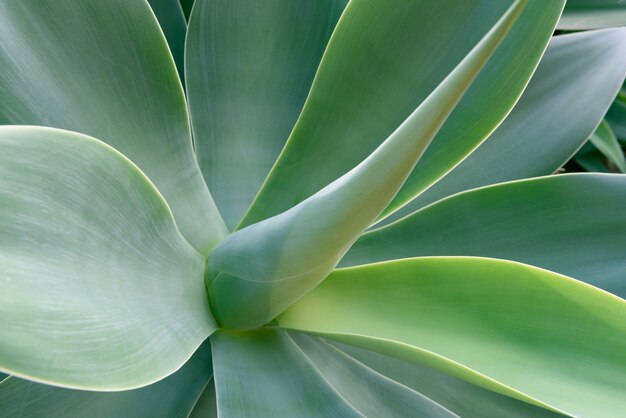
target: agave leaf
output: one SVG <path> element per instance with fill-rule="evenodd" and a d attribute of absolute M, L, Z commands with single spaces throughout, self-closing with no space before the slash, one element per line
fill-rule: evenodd
<path fill-rule="evenodd" d="M 626 144 L 626 99 L 619 97 L 613 103 L 609 109 L 606 115 L 606 120 L 607 120 L 619 141 Z"/>
<path fill-rule="evenodd" d="M 210 312 L 203 282 L 204 260 L 184 239 L 177 229 L 167 204 L 142 172 L 126 158 L 104 143 L 80 134 L 50 128 L 2 126 L 0 131 L 0 200 L 3 209 L 0 213 L 0 263 L 0 370 L 16 376 L 67 387 L 97 390 L 119 390 L 143 386 L 163 378 L 182 366 L 216 326 Z"/>
<path fill-rule="evenodd" d="M 623 173 L 626 172 L 626 162 L 624 154 L 618 141 L 610 126 L 606 121 L 603 121 L 589 139 L 589 141 Z"/>
<path fill-rule="evenodd" d="M 558 24 L 558 29 L 567 30 L 580 30 L 622 26 L 626 25 L 626 3 L 622 0 L 568 0 L 564 11 Z"/>
<path fill-rule="evenodd" d="M 510 397 L 481 388 L 434 369 L 372 351 L 359 348 L 351 345 L 343 344 L 330 340 L 326 341 L 359 362 L 393 380 L 408 387 L 438 403 L 459 416 L 466 418 L 482 418 L 487 417 L 510 418 L 525 418 L 529 417 L 538 418 L 558 418 L 562 415 Z"/>
<path fill-rule="evenodd" d="M 517 1 L 495 26 L 439 86 L 381 146 L 358 166 L 314 195 L 286 212 L 238 231 L 226 238 L 212 251 L 208 262 L 210 298 L 214 314 L 223 326 L 231 328 L 255 328 L 272 319 L 326 277 L 352 243 L 380 213 L 396 194 L 433 137 L 507 33 L 525 5 L 525 1 Z"/>
<path fill-rule="evenodd" d="M 606 163 L 606 159 L 592 144 L 588 142 L 580 149 L 574 157 L 575 162 L 585 170 L 590 172 L 601 173 L 611 173 Z"/>
<path fill-rule="evenodd" d="M 382 225 L 401 218 L 420 208 L 452 194 L 490 184 L 552 174 L 567 161 L 594 131 L 616 94 L 626 74 L 626 29 L 612 29 L 560 36 L 553 38 L 533 78 L 513 111 L 490 137 L 448 174 L 411 202 L 383 221 Z"/>
<path fill-rule="evenodd" d="M 119 392 L 94 392 L 68 389 L 45 385 L 13 377 L 0 386 L 0 418 L 76 418 L 161 417 L 186 418 L 211 377 L 212 373 L 210 344 L 207 340 L 181 369 L 163 380 L 143 388 Z"/>
<path fill-rule="evenodd" d="M 150 5 L 158 20 L 160 26 L 165 36 L 177 68 L 180 79 L 184 84 L 184 52 L 185 40 L 187 29 L 187 22 L 181 6 L 178 0 L 148 0 Z"/>
<path fill-rule="evenodd" d="M 357 165 L 391 134 L 438 85 L 496 22 L 513 1 L 469 0 L 464 1 L 444 0 L 384 1 L 352 0 L 348 6 L 333 35 L 322 61 L 306 103 L 290 138 L 243 222 L 244 226 L 283 212 L 312 195 Z M 446 172 L 475 147 L 496 127 L 511 109 L 526 85 L 546 46 L 565 1 L 530 0 L 511 33 L 461 102 L 418 165 L 419 175 L 413 175 L 395 202 L 403 202 Z"/>
<path fill-rule="evenodd" d="M 198 0 L 190 22 L 186 53 L 188 86 L 188 96 L 198 160 L 208 186 L 228 225 L 232 228 L 236 226 L 253 199 L 281 150 L 301 110 L 325 47 L 347 0 L 255 0 L 241 1 L 219 0 Z"/>
<path fill-rule="evenodd" d="M 214 379 L 211 379 L 200 396 L 189 415 L 189 418 L 218 418 L 217 404 L 215 384 Z"/>
<path fill-rule="evenodd" d="M 464 257 L 434 257 L 395 261 L 334 271 L 327 279 L 278 318 L 278 326 L 318 333 L 366 348 L 382 351 L 402 358 L 423 361 L 428 360 L 454 376 L 464 378 L 510 396 L 547 406 L 574 416 L 614 417 L 621 415 L 626 390 L 622 381 L 626 370 L 626 301 L 584 283 L 538 268 L 509 261 Z M 431 353 L 428 359 L 423 350 Z"/>
<path fill-rule="evenodd" d="M 364 264 L 379 261 L 421 256 L 457 255 L 480 256 L 513 260 L 541 267 L 585 281 L 626 298 L 625 263 L 623 249 L 626 242 L 623 226 L 626 222 L 626 213 L 623 209 L 626 202 L 626 177 L 618 175 L 588 174 L 567 174 L 505 183 L 464 192 L 438 202 L 386 227 L 367 233 L 360 237 L 341 262 L 341 266 Z"/>
<path fill-rule="evenodd" d="M 281 331 L 264 329 L 251 334 L 229 335 L 220 331 L 211 337 L 215 364 L 215 377 L 219 417 L 272 417 L 277 416 L 300 417 L 321 416 L 325 417 L 406 416 L 406 411 L 414 411 L 416 416 L 441 417 L 451 418 L 456 416 L 435 403 L 411 390 L 384 377 L 352 359 L 320 340 L 305 336 L 295 337 Z"/>
<path fill-rule="evenodd" d="M 165 40 L 147 1 L 110 0 L 23 0 L 0 1 L 0 124 L 43 125 L 80 132 L 100 139 L 117 149 L 138 165 L 154 183 L 169 203 L 181 232 L 197 250 L 204 252 L 216 243 L 226 230 L 199 171 L 193 151 L 184 94 Z"/>
<path fill-rule="evenodd" d="M 2 373 L 0 373 L 0 384 L 2 383 L 10 377 L 9 375 Z"/>

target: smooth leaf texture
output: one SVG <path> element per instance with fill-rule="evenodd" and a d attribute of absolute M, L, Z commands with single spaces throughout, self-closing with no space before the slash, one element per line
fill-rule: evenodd
<path fill-rule="evenodd" d="M 179 228 L 188 241 L 199 251 L 204 252 L 217 242 L 226 230 L 203 180 L 193 152 L 184 94 L 171 55 L 154 15 L 145 1 L 112 0 L 22 0 L 0 2 L 0 124 L 43 125 L 72 130 L 93 136 L 111 145 L 137 164 L 155 184 L 172 209 Z"/>
<path fill-rule="evenodd" d="M 302 336 L 290 336 L 285 332 L 264 329 L 251 334 L 233 335 L 218 332 L 211 338 L 215 362 L 215 377 L 219 417 L 272 417 L 276 416 L 295 417 L 333 417 L 402 416 L 402 412 L 413 411 L 419 416 L 438 417 L 455 417 L 442 407 L 409 389 L 386 378 L 339 352 L 319 339 Z"/>
<path fill-rule="evenodd" d="M 177 229 L 168 206 L 156 189 L 136 166 L 106 144 L 80 134 L 49 128 L 0 126 L 0 237 L 0 266 L 0 370 L 16 376 L 68 387 L 103 390 L 121 390 L 146 385 L 167 376 L 185 363 L 201 343 L 217 327 L 210 313 L 203 281 L 204 260 L 184 239 Z"/>
<path fill-rule="evenodd" d="M 150 5 L 158 20 L 160 26 L 166 38 L 178 71 L 179 76 L 182 82 L 184 82 L 184 56 L 185 40 L 187 28 L 187 24 L 185 16 L 179 0 L 148 0 Z"/>
<path fill-rule="evenodd" d="M 401 218 L 420 208 L 452 194 L 490 184 L 552 174 L 567 161 L 590 136 L 606 112 L 626 75 L 626 29 L 612 29 L 559 36 L 553 38 L 536 72 L 517 105 L 501 125 L 476 150 L 444 177 L 411 202 L 383 221 L 381 226 Z"/>
<path fill-rule="evenodd" d="M 626 161 L 620 145 L 614 133 L 606 121 L 604 120 L 588 140 L 606 157 L 623 173 L 626 172 Z"/>
<path fill-rule="evenodd" d="M 380 351 L 382 347 L 402 358 L 422 350 L 438 355 L 440 366 L 456 377 L 473 378 L 484 385 L 516 397 L 530 399 L 575 416 L 614 417 L 622 414 L 626 392 L 622 379 L 626 371 L 626 301 L 573 279 L 530 266 L 502 260 L 471 258 L 441 257 L 411 259 L 335 271 L 321 284 L 278 318 L 278 324 L 283 327 L 343 337 L 344 341 Z M 483 374 L 471 376 L 471 371 Z"/>
<path fill-rule="evenodd" d="M 588 141 L 576 154 L 574 157 L 574 161 L 585 170 L 590 172 L 605 173 L 610 173 L 607 164 L 606 158 Z"/>
<path fill-rule="evenodd" d="M 219 0 L 198 0 L 190 24 L 186 51 L 188 88 L 188 93 L 196 150 L 200 166 L 210 190 L 228 225 L 232 228 L 236 226 L 247 209 L 279 154 L 300 112 L 327 43 L 347 0 L 255 0 L 241 1 Z"/>
<path fill-rule="evenodd" d="M 610 108 L 606 115 L 606 120 L 610 125 L 616 136 L 622 143 L 626 143 L 626 98 L 618 97 L 613 103 Z"/>
<path fill-rule="evenodd" d="M 0 385 L 0 417 L 7 418 L 113 418 L 140 417 L 187 418 L 212 375 L 210 343 L 206 341 L 182 368 L 170 376 L 158 382 L 143 388 L 119 392 L 92 392 L 60 388 L 41 384 L 13 377 L 8 381 Z"/>
<path fill-rule="evenodd" d="M 298 333 L 291 333 L 290 337 L 307 358 L 324 377 L 327 383 L 344 399 L 365 417 L 392 417 L 405 418 L 409 412 L 413 416 L 435 417 L 458 417 L 430 399 L 411 389 L 388 378 L 351 357 L 320 338 Z"/>
<path fill-rule="evenodd" d="M 212 379 L 206 387 L 194 406 L 193 409 L 189 415 L 189 418 L 218 418 L 217 404 L 215 384 L 214 383 L 214 379 Z"/>
<path fill-rule="evenodd" d="M 622 26 L 626 26 L 626 3 L 622 0 L 568 0 L 562 16 L 558 24 L 558 29 L 567 30 L 580 30 Z"/>
<path fill-rule="evenodd" d="M 587 174 L 569 174 L 519 181 L 481 188 L 456 195 L 429 206 L 398 222 L 361 236 L 341 262 L 340 267 L 408 257 L 463 255 L 508 259 L 538 266 L 585 281 L 626 298 L 626 262 L 623 251 L 626 241 L 623 227 L 626 223 L 626 177 L 619 175 Z"/>
<path fill-rule="evenodd" d="M 357 165 L 402 124 L 496 22 L 512 1 L 471 0 L 463 1 L 445 0 L 385 1 L 353 0 L 346 9 L 333 35 L 322 61 L 303 111 L 281 155 L 243 222 L 244 226 L 280 213 L 309 197 Z M 403 202 L 444 174 L 473 149 L 496 127 L 513 106 L 530 78 L 548 42 L 565 1 L 530 0 L 510 34 L 465 96 L 422 159 L 396 202 Z"/>
<path fill-rule="evenodd" d="M 393 198 L 436 133 L 507 33 L 525 5 L 525 0 L 515 3 L 473 50 L 399 128 L 373 153 L 355 168 L 311 197 L 284 213 L 238 231 L 223 240 L 210 255 L 208 263 L 209 279 L 209 293 L 213 312 L 221 325 L 230 328 L 255 328 L 268 322 L 325 278 L 353 242 L 371 223 Z"/>
<path fill-rule="evenodd" d="M 434 369 L 372 351 L 361 349 L 357 347 L 328 340 L 327 341 L 347 355 L 391 379 L 416 391 L 461 417 L 470 418 L 496 417 L 501 418 L 549 418 L 562 418 L 562 415 L 504 395 L 481 388 Z"/>

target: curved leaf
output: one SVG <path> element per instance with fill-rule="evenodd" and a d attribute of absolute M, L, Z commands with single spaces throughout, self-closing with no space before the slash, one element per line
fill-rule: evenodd
<path fill-rule="evenodd" d="M 604 120 L 588 140 L 619 169 L 622 173 L 626 172 L 626 162 L 624 153 L 615 135 L 607 122 Z"/>
<path fill-rule="evenodd" d="M 190 21 L 186 52 L 187 89 L 197 155 L 202 172 L 216 202 L 229 226 L 235 227 L 250 204 L 281 150 L 301 110 L 320 60 L 329 38 L 347 0 L 253 0 L 241 1 L 219 0 L 198 0 Z"/>
<path fill-rule="evenodd" d="M 546 405 L 574 416 L 615 417 L 621 414 L 626 391 L 623 381 L 626 371 L 626 301 L 578 281 L 541 269 L 508 261 L 473 258 L 440 257 L 409 259 L 335 271 L 332 275 L 278 318 L 278 326 L 342 337 L 345 341 L 379 351 L 382 345 L 402 359 L 410 351 L 425 350 L 440 356 L 440 366 L 446 359 L 458 365 L 450 370 L 459 378 L 471 377 L 465 367 L 482 374 L 482 384 L 515 397 Z"/>
<path fill-rule="evenodd" d="M 408 257 L 450 255 L 479 256 L 512 260 L 534 265 L 574 277 L 626 298 L 626 262 L 623 251 L 626 241 L 623 227 L 626 223 L 626 177 L 619 175 L 587 174 L 567 174 L 500 184 L 462 193 L 440 201 L 386 227 L 364 234 L 347 253 L 340 265 L 347 266 Z"/>
<path fill-rule="evenodd" d="M 16 376 L 61 386 L 99 390 L 122 390 L 146 385 L 169 375 L 185 363 L 200 344 L 217 327 L 210 313 L 203 281 L 204 259 L 180 236 L 166 202 L 139 169 L 115 150 L 100 141 L 72 132 L 40 127 L 0 127 L 0 237 L 0 266 L 0 370 Z"/>
<path fill-rule="evenodd" d="M 619 98 L 613 102 L 606 115 L 606 120 L 610 125 L 616 136 L 622 143 L 626 143 L 626 99 Z"/>
<path fill-rule="evenodd" d="M 562 415 L 513 398 L 496 393 L 471 384 L 440 371 L 411 362 L 403 360 L 372 351 L 361 349 L 357 347 L 328 340 L 333 346 L 372 369 L 399 383 L 411 388 L 441 405 L 461 417 L 470 418 L 496 417 L 501 418 L 524 418 L 531 417 L 535 418 L 562 417 Z"/>
<path fill-rule="evenodd" d="M 218 418 L 216 391 L 215 386 L 214 379 L 211 379 L 198 399 L 191 412 L 188 418 Z"/>
<path fill-rule="evenodd" d="M 226 230 L 203 180 L 193 153 L 184 94 L 164 38 L 147 1 L 109 0 L 22 0 L 0 2 L 0 124 L 41 125 L 72 130 L 99 138 L 124 154 L 142 169 L 168 201 L 181 232 L 198 251 L 205 252 L 225 234 Z"/>
<path fill-rule="evenodd" d="M 285 332 L 262 329 L 252 333 L 231 335 L 220 330 L 211 337 L 214 363 L 214 377 L 217 396 L 218 416 L 223 417 L 257 417 L 261 418 L 283 416 L 292 418 L 318 416 L 329 417 L 363 417 L 350 405 L 327 383 L 319 372 L 298 347 Z"/>
<path fill-rule="evenodd" d="M 187 26 L 186 20 L 179 0 L 148 0 L 149 3 L 157 18 L 168 43 L 171 52 L 176 65 L 181 82 L 184 82 L 184 51 Z"/>
<path fill-rule="evenodd" d="M 626 29 L 613 29 L 560 36 L 553 38 L 533 78 L 513 111 L 487 140 L 450 172 L 418 197 L 382 222 L 386 224 L 409 214 L 420 208 L 452 194 L 490 184 L 551 174 L 564 164 L 590 136 L 607 110 L 626 74 Z"/>
<path fill-rule="evenodd" d="M 567 30 L 580 30 L 602 28 L 620 26 L 626 26 L 626 4 L 621 0 L 568 0 L 564 11 L 558 24 L 558 29 Z"/>
<path fill-rule="evenodd" d="M 163 380 L 143 388 L 119 392 L 93 392 L 60 388 L 41 384 L 13 377 L 0 387 L 0 418 L 84 418 L 157 417 L 186 418 L 212 375 L 210 344 L 207 340 L 181 369 Z"/>
<path fill-rule="evenodd" d="M 431 140 L 507 33 L 523 8 L 525 1 L 515 3 L 493 28 L 422 104 L 380 147 L 358 166 L 314 195 L 286 212 L 238 231 L 226 238 L 211 254 L 207 265 L 209 270 L 209 293 L 214 314 L 221 325 L 230 328 L 256 328 L 271 320 L 326 277 L 355 239 L 369 226 L 396 194 Z"/>
<path fill-rule="evenodd" d="M 353 0 L 346 9 L 334 33 L 323 58 L 307 101 L 284 149 L 242 223 L 246 226 L 285 211 L 309 197 L 357 165 L 402 124 L 462 59 L 505 11 L 512 1 L 468 0 L 461 2 L 450 0 L 379 1 Z M 501 121 L 513 106 L 526 85 L 546 46 L 565 1 L 530 0 L 510 34 L 455 110 L 427 151 L 395 202 L 404 203 L 455 165 L 482 141 Z"/>

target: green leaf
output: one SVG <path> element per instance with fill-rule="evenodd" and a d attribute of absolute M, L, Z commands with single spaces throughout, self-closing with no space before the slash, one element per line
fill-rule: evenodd
<path fill-rule="evenodd" d="M 606 173 L 610 173 L 606 163 L 606 158 L 592 145 L 588 142 L 578 151 L 574 157 L 575 162 L 585 170 L 589 172 Z"/>
<path fill-rule="evenodd" d="M 388 378 L 346 354 L 320 338 L 298 333 L 290 333 L 293 341 L 334 390 L 365 417 L 392 417 L 405 418 L 409 410 L 414 416 L 459 418 L 457 416 L 432 400 L 413 390 Z"/>
<path fill-rule="evenodd" d="M 71 130 L 99 138 L 124 154 L 140 167 L 153 182 L 169 203 L 181 232 L 198 251 L 205 252 L 225 234 L 226 230 L 203 180 L 193 152 L 184 94 L 164 37 L 146 1 L 111 0 L 22 0 L 0 2 L 0 124 L 41 125 Z"/>
<path fill-rule="evenodd" d="M 513 260 L 541 267 L 585 281 L 626 298 L 626 260 L 622 251 L 626 243 L 623 227 L 626 223 L 626 177 L 619 175 L 585 174 L 568 174 L 499 184 L 461 193 L 427 207 L 395 223 L 363 235 L 345 256 L 340 265 L 347 266 L 408 257 L 450 255 L 480 256 Z"/>
<path fill-rule="evenodd" d="M 385 224 L 408 215 L 418 209 L 452 194 L 490 184 L 552 174 L 568 160 L 593 132 L 604 115 L 620 86 L 626 73 L 626 31 L 622 29 L 613 29 L 560 36 L 553 38 L 534 76 L 515 108 L 499 127 L 476 150 L 444 177 L 423 193 L 381 223 Z"/>
<path fill-rule="evenodd" d="M 286 212 L 238 231 L 226 238 L 212 251 L 208 262 L 210 299 L 216 319 L 224 326 L 230 328 L 255 328 L 272 319 L 325 278 L 352 243 L 375 219 L 396 194 L 433 137 L 507 33 L 523 8 L 525 1 L 515 3 L 492 29 L 437 88 L 381 146 L 358 166 L 314 195 Z"/>
<path fill-rule="evenodd" d="M 0 266 L 0 370 L 16 376 L 66 387 L 96 390 L 122 390 L 146 385 L 166 377 L 185 363 L 201 343 L 216 327 L 209 308 L 203 282 L 204 260 L 184 239 L 177 229 L 167 203 L 140 170 L 123 156 L 102 142 L 76 133 L 41 127 L 5 127 L 0 127 L 0 237 Z"/>
<path fill-rule="evenodd" d="M 531 417 L 535 418 L 562 417 L 562 415 L 504 395 L 481 388 L 434 369 L 372 351 L 361 349 L 357 347 L 328 340 L 327 341 L 347 355 L 389 378 L 414 390 L 436 402 L 460 417 L 471 418 L 495 417 L 502 418 L 524 418 Z"/>
<path fill-rule="evenodd" d="M 143 388 L 119 392 L 92 392 L 54 387 L 12 377 L 0 386 L 0 418 L 84 418 L 159 417 L 186 418 L 212 375 L 210 344 L 207 340 L 181 369 L 163 380 Z"/>
<path fill-rule="evenodd" d="M 188 417 L 191 418 L 218 418 L 217 404 L 215 384 L 212 378 L 197 401 Z"/>
<path fill-rule="evenodd" d="M 562 16 L 558 24 L 558 29 L 567 30 L 580 30 L 622 26 L 626 26 L 626 3 L 622 0 L 568 0 Z"/>
<path fill-rule="evenodd" d="M 617 98 L 613 103 L 609 109 L 605 117 L 615 134 L 619 141 L 626 144 L 626 99 Z"/>
<path fill-rule="evenodd" d="M 322 61 L 303 111 L 284 149 L 241 225 L 246 226 L 282 212 L 312 195 L 357 165 L 402 124 L 496 22 L 513 1 L 467 0 L 462 2 L 451 0 L 440 1 L 424 0 L 386 2 L 363 0 L 353 0 L 347 8 L 334 33 Z M 529 80 L 548 42 L 565 1 L 530 0 L 510 34 L 465 96 L 422 159 L 396 202 L 404 202 L 449 170 L 479 144 L 501 121 L 511 109 Z"/>
<path fill-rule="evenodd" d="M 322 283 L 277 319 L 280 327 L 318 333 L 360 346 L 406 359 L 410 357 L 427 366 L 435 365 L 456 377 L 461 377 L 516 398 L 548 406 L 574 416 L 615 417 L 622 413 L 626 389 L 623 384 L 626 366 L 626 301 L 578 281 L 539 268 L 502 260 L 472 258 L 437 257 L 403 260 L 335 271 Z"/>
<path fill-rule="evenodd" d="M 241 1 L 219 0 L 198 0 L 190 21 L 186 53 L 189 104 L 191 113 L 197 156 L 205 179 L 228 225 L 233 229 L 246 211 L 280 152 L 302 108 L 317 68 L 329 38 L 347 0 L 253 0 Z"/>
<path fill-rule="evenodd" d="M 361 415 L 342 399 L 324 379 L 289 336 L 285 332 L 261 329 L 248 334 L 232 335 L 220 330 L 211 337 L 214 363 L 214 377 L 217 395 L 218 413 L 220 417 L 275 417 L 282 416 L 291 418 L 316 416 L 331 417 L 360 417 Z"/>
<path fill-rule="evenodd" d="M 603 121 L 589 139 L 591 143 L 619 169 L 622 173 L 626 172 L 626 161 L 620 145 L 615 135 L 606 121 Z"/>
<path fill-rule="evenodd" d="M 298 337 L 276 330 L 263 329 L 250 334 L 230 335 L 221 331 L 211 336 L 213 352 L 219 417 L 273 417 L 277 416 L 296 417 L 331 417 L 398 416 L 398 412 L 415 411 L 419 416 L 438 417 L 454 417 L 448 411 L 411 390 L 387 379 L 344 355 L 326 343 L 302 336 Z"/>
<path fill-rule="evenodd" d="M 176 65 L 181 82 L 184 82 L 184 51 L 187 26 L 186 19 L 179 0 L 148 0 L 149 3 L 159 22 L 161 28 L 166 38 L 172 55 Z"/>

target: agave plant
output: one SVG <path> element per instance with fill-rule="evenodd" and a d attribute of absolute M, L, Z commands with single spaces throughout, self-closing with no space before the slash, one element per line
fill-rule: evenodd
<path fill-rule="evenodd" d="M 621 416 L 626 405 L 626 256 L 626 176 L 607 174 L 552 175 L 596 130 L 626 75 L 626 29 L 603 29 L 552 37 L 565 0 L 383 0 L 196 0 L 187 23 L 179 3 L 173 0 L 0 0 L 0 123 L 0 202 L 0 370 L 8 374 L 0 384 L 0 416 L 154 417 L 159 416 L 284 417 L 482 417 Z"/>

